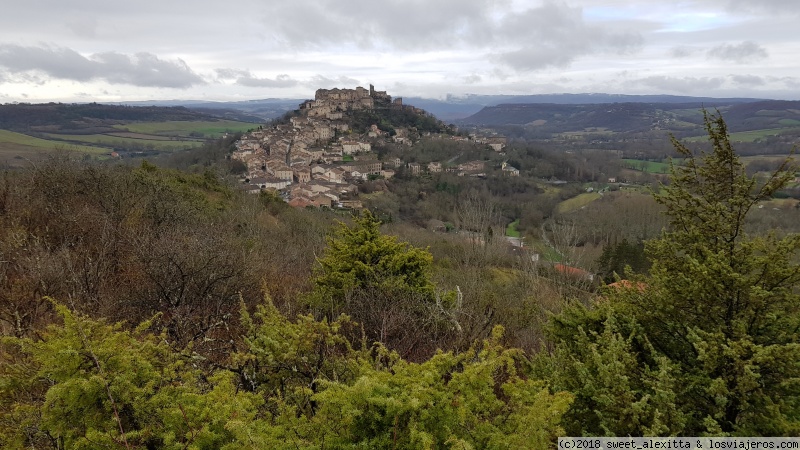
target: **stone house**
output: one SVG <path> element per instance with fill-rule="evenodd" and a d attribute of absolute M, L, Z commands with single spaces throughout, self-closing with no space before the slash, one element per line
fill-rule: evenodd
<path fill-rule="evenodd" d="M 267 162 L 266 167 L 266 171 L 271 175 L 277 178 L 291 181 L 294 176 L 292 169 L 288 167 L 285 163 L 276 160 L 272 160 Z"/>
<path fill-rule="evenodd" d="M 298 183 L 305 183 L 311 181 L 311 172 L 310 168 L 306 166 L 307 167 L 303 167 L 293 168 L 294 180 Z"/>

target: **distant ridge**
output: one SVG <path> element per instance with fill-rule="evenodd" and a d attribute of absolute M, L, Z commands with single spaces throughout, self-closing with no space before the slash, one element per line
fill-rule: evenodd
<path fill-rule="evenodd" d="M 403 97 L 406 103 L 425 109 L 445 121 L 459 121 L 475 114 L 485 107 L 507 104 L 543 104 L 566 105 L 623 103 L 658 103 L 681 104 L 690 103 L 712 105 L 728 105 L 763 101 L 768 99 L 750 98 L 722 98 L 667 95 L 641 95 L 590 93 L 573 94 L 569 93 L 557 94 L 513 95 L 483 95 L 447 96 L 444 100 L 429 99 L 414 97 Z"/>
<path fill-rule="evenodd" d="M 458 122 L 463 125 L 498 126 L 521 125 L 535 128 L 543 132 L 554 133 L 592 129 L 601 129 L 617 132 L 641 132 L 655 130 L 681 131 L 701 126 L 703 121 L 698 109 L 720 109 L 731 130 L 742 131 L 763 129 L 792 128 L 800 125 L 800 101 L 766 100 L 742 101 L 738 99 L 689 98 L 693 101 L 680 103 L 664 102 L 616 102 L 576 104 L 536 103 L 508 103 L 485 107 L 478 112 Z M 653 99 L 657 96 L 646 96 Z"/>
<path fill-rule="evenodd" d="M 114 105 L 137 106 L 156 106 L 167 107 L 182 106 L 191 110 L 229 119 L 250 122 L 263 122 L 281 117 L 287 112 L 295 110 L 298 104 L 302 103 L 305 99 L 285 99 L 270 98 L 254 100 L 219 102 L 200 100 L 158 100 L 123 102 L 109 103 Z"/>
<path fill-rule="evenodd" d="M 748 103 L 769 100 L 756 98 L 722 98 L 667 95 L 638 95 L 595 93 L 560 93 L 554 94 L 519 95 L 477 95 L 471 94 L 463 96 L 448 95 L 442 99 L 415 97 L 403 97 L 403 102 L 425 110 L 446 122 L 454 123 L 477 113 L 485 107 L 506 104 L 544 104 L 567 105 L 622 103 L 698 104 L 709 106 Z M 306 99 L 268 98 L 242 101 L 222 101 L 216 102 L 200 100 L 158 100 L 112 103 L 117 105 L 140 106 L 183 106 L 190 109 L 222 116 L 233 119 L 251 121 L 265 121 L 277 118 L 294 109 Z"/>

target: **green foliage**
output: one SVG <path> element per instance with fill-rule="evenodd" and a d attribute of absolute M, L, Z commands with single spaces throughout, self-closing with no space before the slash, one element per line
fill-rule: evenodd
<path fill-rule="evenodd" d="M 575 401 L 563 419 L 568 436 L 652 436 L 681 434 L 686 419 L 676 404 L 676 393 L 681 390 L 674 363 L 657 352 L 648 341 L 645 331 L 634 319 L 618 313 L 607 302 L 591 309 L 579 306 L 569 308 L 551 322 L 549 331 L 560 345 L 552 356 L 538 358 L 539 371 L 543 376 L 549 375 L 553 381 L 553 389 L 564 390 L 575 395 Z"/>
<path fill-rule="evenodd" d="M 378 353 L 391 362 L 388 367 L 370 367 L 352 384 L 331 383 L 316 397 L 322 405 L 318 417 L 329 429 L 326 439 L 334 448 L 407 449 L 463 448 L 470 449 L 519 448 L 542 449 L 551 447 L 555 439 L 564 432 L 559 426 L 560 418 L 572 398 L 566 393 L 550 394 L 541 382 L 526 378 L 518 371 L 522 357 L 519 351 L 506 349 L 500 344 L 503 329 L 499 327 L 494 330 L 491 338 L 461 354 L 439 353 L 422 364 L 407 363 L 381 349 Z"/>
<path fill-rule="evenodd" d="M 223 184 L 215 174 L 208 170 L 200 174 L 191 174 L 175 170 L 162 169 L 144 160 L 139 169 L 134 170 L 133 174 L 141 188 L 149 194 L 157 194 L 159 204 L 151 206 L 170 209 L 164 213 L 200 214 L 207 216 L 212 215 L 230 206 L 230 200 L 233 195 L 231 189 Z M 189 207 L 189 211 L 178 211 L 180 207 Z"/>
<path fill-rule="evenodd" d="M 360 359 L 366 355 L 353 349 L 347 337 L 355 331 L 355 326 L 348 317 L 342 316 L 330 323 L 326 320 L 316 321 L 310 316 L 299 316 L 295 322 L 289 320 L 279 312 L 267 295 L 264 302 L 258 306 L 252 318 L 243 308 L 244 340 L 246 350 L 235 355 L 233 360 L 242 385 L 247 389 L 281 401 L 271 406 L 276 412 L 280 405 L 291 407 L 297 412 L 310 417 L 315 411 L 313 395 L 319 391 L 321 383 L 327 381 L 345 382 L 354 378 L 359 370 Z"/>
<path fill-rule="evenodd" d="M 550 394 L 544 383 L 526 377 L 522 352 L 501 345 L 503 330 L 497 326 L 489 339 L 460 354 L 440 352 L 423 364 L 408 363 L 382 346 L 357 351 L 351 348 L 346 334 L 351 323 L 345 316 L 331 323 L 302 316 L 293 322 L 280 314 L 268 298 L 252 316 L 242 310 L 244 348 L 232 358 L 232 368 L 199 369 L 194 355 L 172 351 L 162 336 L 148 334 L 149 322 L 131 331 L 77 314 L 61 305 L 54 304 L 64 324 L 51 326 L 39 339 L 3 339 L 0 354 L 11 363 L 0 366 L 0 440 L 2 448 L 235 449 L 290 448 L 398 448 L 421 449 L 448 448 L 550 448 L 557 436 L 565 434 L 559 423 L 572 398 L 566 393 Z"/>
<path fill-rule="evenodd" d="M 355 217 L 353 227 L 342 223 L 328 242 L 324 256 L 319 258 L 314 281 L 314 294 L 319 306 L 331 311 L 336 311 L 355 290 L 375 290 L 400 295 L 408 295 L 417 297 L 424 301 L 432 301 L 434 294 L 434 286 L 429 277 L 433 258 L 429 252 L 413 247 L 406 243 L 398 242 L 397 237 L 385 235 L 380 232 L 380 222 L 369 210 L 365 210 L 359 217 Z"/>
<path fill-rule="evenodd" d="M 633 273 L 644 273 L 651 266 L 645 255 L 643 242 L 631 243 L 624 239 L 616 244 L 608 244 L 603 247 L 603 251 L 597 262 L 600 275 L 605 283 L 611 283 L 616 281 L 616 277 L 626 276 L 626 269 Z"/>
<path fill-rule="evenodd" d="M 461 329 L 456 316 L 459 312 L 460 302 L 443 302 L 430 278 L 433 257 L 429 252 L 398 241 L 397 237 L 381 234 L 379 220 L 366 209 L 360 216 L 355 218 L 352 226 L 341 224 L 332 237 L 328 238 L 328 245 L 315 270 L 314 287 L 307 299 L 317 312 L 331 318 L 343 313 L 349 315 L 362 326 L 367 342 L 380 342 L 404 356 L 416 360 L 429 357 L 436 350 L 439 340 Z"/>
<path fill-rule="evenodd" d="M 420 132 L 444 133 L 449 131 L 447 126 L 433 116 L 425 114 L 420 114 L 412 110 L 404 108 L 377 108 L 370 110 L 360 110 L 352 111 L 350 119 L 352 128 L 358 133 L 363 133 L 367 132 L 372 124 L 378 125 L 379 129 L 394 136 L 396 127 L 415 128 Z"/>
<path fill-rule="evenodd" d="M 41 340 L 19 339 L 4 341 L 4 347 L 19 352 L 22 357 L 3 371 L 0 393 L 4 406 L 0 442 L 6 448 L 49 446 L 55 448 L 196 448 L 218 448 L 231 437 L 224 427 L 226 419 L 243 404 L 257 402 L 257 397 L 233 396 L 229 376 L 221 372 L 204 381 L 198 372 L 187 365 L 187 360 L 171 351 L 162 338 L 140 331 L 150 324 L 145 324 L 134 331 L 123 331 L 120 324 L 109 325 L 72 312 L 62 305 L 55 305 L 64 322 L 63 326 L 51 326 Z"/>
<path fill-rule="evenodd" d="M 796 435 L 800 430 L 800 353 L 800 316 L 798 290 L 800 271 L 796 261 L 800 243 L 800 235 L 750 237 L 742 230 L 746 216 L 758 202 L 769 198 L 793 177 L 793 170 L 786 161 L 763 185 L 748 176 L 730 144 L 723 118 L 706 114 L 705 121 L 713 151 L 698 159 L 676 139 L 673 144 L 684 159 L 682 166 L 671 168 L 671 183 L 654 196 L 665 208 L 671 227 L 658 239 L 647 243 L 646 249 L 654 262 L 649 275 L 626 287 L 608 292 L 601 309 L 594 311 L 570 310 L 557 320 L 554 334 L 559 350 L 552 359 L 567 367 L 554 373 L 554 385 L 576 391 L 576 400 L 567 416 L 571 419 L 566 429 L 592 434 L 773 435 Z M 607 393 L 611 399 L 628 396 L 630 407 L 620 408 L 614 402 L 600 401 Z M 603 367 L 622 370 L 611 377 Z M 634 408 L 645 400 L 654 407 Z M 624 392 L 610 394 L 621 385 Z M 571 341 L 578 335 L 578 345 Z"/>

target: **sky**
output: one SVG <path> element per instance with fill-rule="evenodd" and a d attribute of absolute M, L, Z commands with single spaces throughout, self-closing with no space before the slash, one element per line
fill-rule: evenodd
<path fill-rule="evenodd" d="M 800 100 L 800 0 L 225 0 L 127 0 L 7 0 L 0 18 L 0 102 L 106 102 L 179 99 L 230 101 L 272 98 L 313 98 L 316 88 L 352 88 L 372 84 L 394 96 L 437 98 L 475 94 L 503 94 L 514 95 L 567 93 L 662 94 L 725 97 L 749 97 Z"/>

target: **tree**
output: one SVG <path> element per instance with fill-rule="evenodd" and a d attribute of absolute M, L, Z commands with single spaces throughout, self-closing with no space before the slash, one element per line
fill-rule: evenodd
<path fill-rule="evenodd" d="M 649 267 L 649 262 L 645 255 L 643 242 L 630 243 L 624 238 L 620 242 L 613 244 L 606 244 L 603 248 L 602 254 L 597 261 L 600 274 L 604 282 L 609 283 L 616 281 L 616 277 L 622 277 L 627 275 L 625 270 L 630 270 L 631 273 L 644 273 Z"/>
<path fill-rule="evenodd" d="M 769 198 L 793 177 L 793 168 L 788 160 L 763 183 L 747 176 L 729 141 L 726 125 L 721 116 L 705 113 L 705 123 L 713 151 L 696 156 L 675 138 L 672 143 L 684 160 L 683 166 L 671 166 L 671 183 L 653 195 L 665 208 L 671 227 L 659 239 L 648 242 L 645 247 L 653 263 L 649 276 L 606 294 L 599 309 L 574 307 L 554 321 L 551 332 L 557 343 L 561 369 L 553 362 L 555 386 L 574 390 L 576 394 L 567 431 L 590 434 L 775 435 L 796 435 L 800 430 L 800 308 L 800 266 L 796 263 L 800 244 L 800 236 L 793 234 L 781 237 L 773 233 L 763 236 L 748 237 L 743 228 L 746 215 L 758 202 Z M 624 378 L 632 404 L 623 412 L 597 399 Z M 650 383 L 657 372 L 675 390 L 674 405 L 652 403 L 664 390 Z M 621 376 L 602 379 L 599 360 L 620 363 L 637 368 Z M 629 343 L 625 346 L 603 346 L 614 339 Z M 578 346 L 572 341 L 576 334 L 585 340 Z"/>
<path fill-rule="evenodd" d="M 440 352 L 422 364 L 408 363 L 380 347 L 376 351 L 384 364 L 365 367 L 360 377 L 352 383 L 326 383 L 327 389 L 316 396 L 321 406 L 317 421 L 326 425 L 328 433 L 323 440 L 334 448 L 370 448 L 379 449 L 412 448 L 515 448 L 538 449 L 552 448 L 557 437 L 565 434 L 559 420 L 572 399 L 566 392 L 551 394 L 541 381 L 528 378 L 520 369 L 524 357 L 520 350 L 506 348 L 501 344 L 503 329 L 499 326 L 493 329 L 490 338 L 476 343 L 468 351 L 458 354 Z"/>
<path fill-rule="evenodd" d="M 206 378 L 187 363 L 184 356 L 172 351 L 162 337 L 144 332 L 149 324 L 145 323 L 133 331 L 124 331 L 121 324 L 110 325 L 101 320 L 94 320 L 54 303 L 64 325 L 51 325 L 39 338 L 0 339 L 0 356 L 15 355 L 0 367 L 0 445 L 4 448 L 118 448 L 131 449 L 154 448 L 174 449 L 185 448 L 219 448 L 232 439 L 228 424 L 236 415 L 247 417 L 259 402 L 258 397 L 234 389 L 232 374 L 220 371 Z"/>
<path fill-rule="evenodd" d="M 405 357 L 415 359 L 430 356 L 444 336 L 460 328 L 456 318 L 461 298 L 454 293 L 438 294 L 430 278 L 433 257 L 427 250 L 416 248 L 380 232 L 380 222 L 369 210 L 364 210 L 351 227 L 342 223 L 328 241 L 328 245 L 315 270 L 314 288 L 310 296 L 311 304 L 330 319 L 344 312 L 362 325 L 368 340 L 381 342 Z"/>
<path fill-rule="evenodd" d="M 429 252 L 413 247 L 406 243 L 398 242 L 396 237 L 382 234 L 379 229 L 381 222 L 368 210 L 364 210 L 360 215 L 354 218 L 354 225 L 350 227 L 342 223 L 329 240 L 324 256 L 319 261 L 314 280 L 314 290 L 320 305 L 331 311 L 336 310 L 355 290 L 376 288 L 380 290 L 419 296 L 424 300 L 432 300 L 434 296 L 434 286 L 429 277 L 433 258 Z"/>

